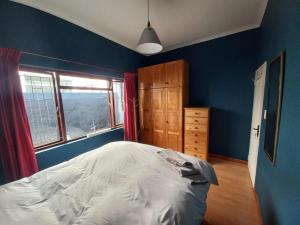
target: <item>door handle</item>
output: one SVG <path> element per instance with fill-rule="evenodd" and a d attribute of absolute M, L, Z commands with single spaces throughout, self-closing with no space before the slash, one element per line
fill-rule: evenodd
<path fill-rule="evenodd" d="M 252 129 L 256 131 L 256 135 L 258 138 L 260 130 L 260 125 L 257 125 L 257 128 L 254 128 Z"/>

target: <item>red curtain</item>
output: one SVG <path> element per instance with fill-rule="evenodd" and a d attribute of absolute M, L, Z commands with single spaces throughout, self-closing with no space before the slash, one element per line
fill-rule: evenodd
<path fill-rule="evenodd" d="M 128 141 L 133 141 L 137 142 L 138 140 L 137 126 L 136 117 L 136 105 L 137 100 L 136 95 L 136 75 L 131 73 L 125 73 L 124 76 L 124 130 L 125 140 Z"/>
<path fill-rule="evenodd" d="M 0 156 L 5 178 L 7 182 L 10 182 L 24 177 L 29 176 L 38 171 L 38 168 L 32 141 L 31 136 L 30 129 L 25 107 L 20 80 L 18 73 L 18 66 L 20 55 L 18 51 L 11 49 L 0 49 Z"/>

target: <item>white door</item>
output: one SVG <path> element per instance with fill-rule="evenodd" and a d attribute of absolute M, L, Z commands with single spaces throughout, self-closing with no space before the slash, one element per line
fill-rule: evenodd
<path fill-rule="evenodd" d="M 249 153 L 248 158 L 248 165 L 253 186 L 254 188 L 255 182 L 256 172 L 258 156 L 259 142 L 261 124 L 263 105 L 264 94 L 265 84 L 266 71 L 267 63 L 265 62 L 256 72 L 255 76 L 254 85 L 254 95 L 253 104 L 252 119 L 250 135 Z"/>

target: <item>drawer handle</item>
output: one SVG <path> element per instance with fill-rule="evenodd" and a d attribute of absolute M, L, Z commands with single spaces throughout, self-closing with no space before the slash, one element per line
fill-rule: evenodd
<path fill-rule="evenodd" d="M 198 120 L 194 120 L 194 122 L 198 122 Z"/>
<path fill-rule="evenodd" d="M 196 146 L 195 148 L 194 146 L 194 150 L 197 150 Z"/>
<path fill-rule="evenodd" d="M 195 157 L 198 157 L 196 156 L 198 155 L 194 154 Z"/>
<path fill-rule="evenodd" d="M 195 115 L 199 115 L 201 113 L 195 112 Z"/>
<path fill-rule="evenodd" d="M 198 134 L 195 134 L 195 137 L 198 137 Z"/>
<path fill-rule="evenodd" d="M 198 141 L 195 141 L 195 143 L 198 143 Z"/>
<path fill-rule="evenodd" d="M 198 127 L 195 127 L 195 129 L 198 129 Z"/>
<path fill-rule="evenodd" d="M 165 84 L 169 84 L 169 82 L 165 82 Z"/>

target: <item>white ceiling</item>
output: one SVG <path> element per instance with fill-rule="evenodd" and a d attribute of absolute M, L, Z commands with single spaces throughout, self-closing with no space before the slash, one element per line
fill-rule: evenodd
<path fill-rule="evenodd" d="M 164 46 L 165 51 L 213 39 L 253 28 L 259 27 L 261 23 L 268 0 L 150 0 L 150 22 L 157 32 Z M 131 49 L 135 50 L 136 44 L 143 29 L 146 25 L 147 19 L 147 0 L 43 0 L 12 0 L 20 3 L 42 10 L 85 28 Z"/>

